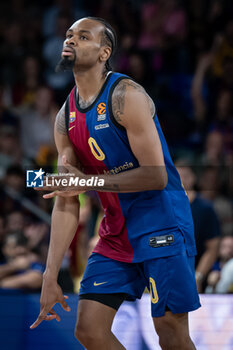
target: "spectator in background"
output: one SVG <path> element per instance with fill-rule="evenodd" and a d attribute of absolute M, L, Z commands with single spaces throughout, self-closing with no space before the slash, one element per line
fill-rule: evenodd
<path fill-rule="evenodd" d="M 21 24 L 19 22 L 11 20 L 4 29 L 3 38 L 0 48 L 0 72 L 1 77 L 4 83 L 11 85 L 17 82 L 20 75 L 21 65 L 25 50 L 23 43 L 23 36 Z"/>
<path fill-rule="evenodd" d="M 28 241 L 28 245 L 29 249 L 34 250 L 38 249 L 39 247 L 41 260 L 44 264 L 45 262 L 47 257 L 49 238 L 49 229 L 50 229 L 48 225 L 42 222 L 38 222 L 34 220 L 30 220 L 30 222 L 25 225 L 24 230 L 24 234 Z"/>
<path fill-rule="evenodd" d="M 2 83 L 0 83 L 0 128 L 2 128 L 2 126 L 7 126 L 18 127 L 18 120 L 16 115 L 7 107 L 7 103 L 10 104 L 11 102 L 11 98 L 8 97 L 6 85 Z"/>
<path fill-rule="evenodd" d="M 228 127 L 232 127 L 233 108 L 233 104 L 232 99 L 233 101 L 233 95 L 231 90 L 227 89 L 222 89 L 224 90 L 221 90 L 218 96 L 216 106 L 216 113 L 213 122 L 217 125 L 215 126 L 220 128 L 225 126 Z"/>
<path fill-rule="evenodd" d="M 25 225 L 25 219 L 23 213 L 20 211 L 13 211 L 6 216 L 6 230 L 8 233 L 9 234 L 13 232 L 17 232 L 18 231 L 23 232 Z"/>
<path fill-rule="evenodd" d="M 5 263 L 0 266 L 0 287 L 3 288 L 16 289 L 37 290 L 41 288 L 42 282 L 42 276 L 45 267 L 40 261 L 39 253 L 31 252 L 27 245 L 28 241 L 22 232 L 18 231 L 6 236 L 3 246 L 3 251 L 5 258 Z"/>
<path fill-rule="evenodd" d="M 56 112 L 56 106 L 53 100 L 53 94 L 50 88 L 42 86 L 37 89 L 35 98 L 35 102 L 34 106 L 26 111 L 21 112 L 19 116 L 21 129 L 20 128 L 21 136 L 21 141 L 24 154 L 27 158 L 35 159 L 39 154 L 40 150 L 42 146 L 54 147 L 53 132 L 53 119 Z"/>
<path fill-rule="evenodd" d="M 1 265 L 4 261 L 5 260 L 2 248 L 3 248 L 3 244 L 5 236 L 6 231 L 5 229 L 5 225 L 3 216 L 0 216 L 0 263 Z"/>
<path fill-rule="evenodd" d="M 66 31 L 70 24 L 72 20 L 70 16 L 65 13 L 59 13 L 57 18 L 56 29 L 56 33 L 52 36 L 48 38 L 45 42 L 43 46 L 43 57 L 47 64 L 46 79 L 48 86 L 54 90 L 57 96 L 57 102 L 61 104 L 64 102 L 63 98 L 59 98 L 61 94 L 64 96 L 65 92 L 69 93 L 71 88 L 71 84 L 73 84 L 73 77 L 71 72 L 56 72 L 55 69 L 57 65 L 61 58 L 60 52 L 62 51 L 63 43 Z"/>
<path fill-rule="evenodd" d="M 201 174 L 198 185 L 200 190 L 201 196 L 209 201 L 211 201 L 220 221 L 221 225 L 221 231 L 223 235 L 228 235 L 233 233 L 233 217 L 232 215 L 233 209 L 231 200 L 226 197 L 230 195 L 231 169 L 227 167 L 214 166 L 210 166 L 203 169 Z M 224 196 L 224 192 L 226 193 Z"/>
<path fill-rule="evenodd" d="M 232 92 L 233 86 L 233 57 L 229 56 L 226 56 L 223 61 L 222 67 L 223 73 L 222 77 L 220 79 L 216 81 L 216 87 L 218 88 L 218 86 L 223 89 L 230 89 Z M 215 87 L 215 84 L 213 84 L 214 85 Z"/>
<path fill-rule="evenodd" d="M 198 291 L 202 292 L 207 277 L 216 259 L 218 253 L 220 230 L 219 222 L 217 216 L 211 203 L 200 196 L 195 189 L 196 177 L 191 167 L 184 161 L 181 160 L 176 162 L 177 169 L 179 173 L 190 202 L 194 224 L 194 228 L 197 250 L 197 255 L 195 260 L 196 280 Z"/>
<path fill-rule="evenodd" d="M 220 243 L 219 254 L 218 259 L 214 265 L 208 277 L 207 281 L 208 285 L 206 289 L 206 293 L 224 293 L 233 292 L 233 235 L 223 236 Z"/>
<path fill-rule="evenodd" d="M 25 54 L 24 58 L 29 56 L 34 57 L 41 58 L 41 47 L 43 38 L 41 28 L 41 12 L 43 8 L 43 4 L 40 0 L 36 6 L 34 1 L 27 4 L 27 9 L 24 8 L 23 13 L 21 16 L 22 22 L 22 26 L 24 42 L 23 42 L 25 50 Z M 26 5 L 22 3 L 22 8 Z M 16 15 L 16 18 L 18 18 L 19 16 Z"/>
<path fill-rule="evenodd" d="M 212 37 L 215 32 L 215 27 L 211 26 L 211 30 L 209 27 L 208 19 L 210 11 L 212 12 L 211 4 L 211 0 L 207 2 L 198 0 L 190 0 L 184 3 L 187 9 L 188 20 L 189 26 L 188 41 L 187 41 L 189 48 L 191 64 L 192 68 L 196 67 L 196 62 L 200 55 L 207 50 L 208 50 L 211 44 Z M 210 21 L 214 19 L 212 15 L 212 19 Z"/>
<path fill-rule="evenodd" d="M 127 62 L 125 62 L 124 72 L 131 77 L 138 83 L 143 85 L 145 89 L 151 96 L 155 95 L 153 91 L 153 85 L 151 77 L 151 73 L 150 66 L 151 68 L 150 59 L 145 59 L 144 55 L 143 57 L 143 52 L 138 50 L 132 50 L 130 51 L 132 52 L 128 53 Z"/>
<path fill-rule="evenodd" d="M 228 114 L 232 112 L 231 103 L 228 102 L 227 106 L 224 109 L 220 99 L 222 91 L 226 91 L 227 90 L 232 92 L 233 84 L 233 21 L 231 21 L 226 26 L 230 28 L 223 37 L 216 36 L 211 49 L 200 55 L 192 84 L 191 92 L 194 108 L 194 116 L 197 122 L 197 123 L 206 125 L 207 121 L 221 118 L 222 111 L 224 114 L 224 119 L 226 113 Z M 222 49 L 223 43 L 227 44 L 227 49 Z"/>
<path fill-rule="evenodd" d="M 213 54 L 211 53 L 210 53 L 202 55 L 199 59 L 198 64 L 197 63 L 195 74 L 192 82 L 191 93 L 193 103 L 193 107 L 194 117 L 197 123 L 201 126 L 205 123 L 207 115 L 207 112 L 208 108 L 206 100 L 203 95 L 203 88 L 205 76 L 207 72 L 210 67 L 213 60 Z"/>
<path fill-rule="evenodd" d="M 222 77 L 224 73 L 223 65 L 224 63 L 224 59 L 227 57 L 231 57 L 233 60 L 233 18 L 229 19 L 225 25 L 225 29 L 224 34 L 223 36 L 218 37 L 218 46 L 215 50 L 215 56 L 213 62 L 213 72 L 216 77 Z"/>
<path fill-rule="evenodd" d="M 38 88 L 43 82 L 43 76 L 41 70 L 41 63 L 39 59 L 34 56 L 30 55 L 25 57 L 22 66 L 22 71 L 20 81 L 13 87 L 12 92 L 12 97 L 13 105 L 17 107 L 24 108 L 30 107 L 35 104 L 36 92 Z"/>
<path fill-rule="evenodd" d="M 138 46 L 142 49 L 161 48 L 161 49 L 170 47 L 170 46 L 181 43 L 184 39 L 186 35 L 186 15 L 183 9 L 179 5 L 179 0 L 169 0 L 165 1 L 159 0 L 155 2 L 150 2 L 143 4 L 142 9 L 142 30 L 141 34 L 139 38 Z"/>
<path fill-rule="evenodd" d="M 56 29 L 57 20 L 59 16 L 60 13 L 67 13 L 70 18 L 71 16 L 71 21 L 74 19 L 78 20 L 79 18 L 83 17 L 86 13 L 83 8 L 83 4 L 84 0 L 79 0 L 78 5 L 74 2 L 76 1 L 69 0 L 54 0 L 52 5 L 45 9 L 43 16 L 42 23 L 42 32 L 44 37 L 46 38 L 51 37 L 55 35 Z"/>
<path fill-rule="evenodd" d="M 21 166 L 17 165 L 13 165 L 7 169 L 5 177 L 4 184 L 5 186 L 10 188 L 18 192 L 23 193 L 25 190 L 25 173 Z"/>
<path fill-rule="evenodd" d="M 212 121 L 210 125 L 210 132 L 217 131 L 222 134 L 222 138 L 223 148 L 225 155 L 225 161 L 227 165 L 233 164 L 233 136 L 232 138 L 233 132 L 233 92 L 228 89 L 222 89 L 219 93 L 217 97 L 216 106 L 216 112 Z"/>
<path fill-rule="evenodd" d="M 211 130 L 206 136 L 203 155 L 202 153 L 201 158 L 201 164 L 205 165 L 214 166 L 222 166 L 226 164 L 225 158 L 225 154 L 223 144 L 223 136 L 220 131 L 216 130 Z"/>
<path fill-rule="evenodd" d="M 4 177 L 8 167 L 18 163 L 19 164 L 22 160 L 22 153 L 21 146 L 19 140 L 19 136 L 16 127 L 9 125 L 5 125 L 1 127 L 0 128 L 0 162 L 1 166 L 0 171 L 0 178 Z"/>
<path fill-rule="evenodd" d="M 214 32 L 214 34 L 217 33 L 222 30 L 225 24 L 224 11 L 227 12 L 226 6 L 226 2 L 221 0 L 212 0 L 206 5 L 207 9 L 207 16 L 208 28 L 210 32 Z M 211 35 L 209 34 L 207 33 L 207 35 Z"/>
<path fill-rule="evenodd" d="M 1 184 L 0 189 L 0 205 L 1 211 L 3 215 L 7 215 L 12 212 L 16 210 L 18 211 L 21 207 L 21 204 L 19 200 L 18 200 L 13 196 L 9 196 L 9 192 L 13 192 L 19 194 L 17 195 L 21 195 L 24 194 L 25 190 L 25 173 L 21 167 L 16 165 L 17 166 L 13 165 L 7 169 L 4 179 Z"/>

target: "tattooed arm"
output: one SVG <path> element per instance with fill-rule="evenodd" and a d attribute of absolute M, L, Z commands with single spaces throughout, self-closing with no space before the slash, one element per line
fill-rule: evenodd
<path fill-rule="evenodd" d="M 153 101 L 142 87 L 138 84 L 128 79 L 124 79 L 119 82 L 114 91 L 112 97 L 112 107 L 113 115 L 117 122 L 126 129 L 129 142 L 132 151 L 139 163 L 140 167 L 109 177 L 104 177 L 105 183 L 104 190 L 120 192 L 128 192 L 150 190 L 162 190 L 167 185 L 167 176 L 162 149 L 157 130 L 153 120 L 155 113 L 155 107 Z"/>
<path fill-rule="evenodd" d="M 125 112 L 124 112 L 126 100 L 130 92 L 132 94 L 132 98 L 135 99 L 140 95 L 140 97 L 144 97 L 144 98 L 147 103 L 147 107 L 145 113 L 146 113 L 149 106 L 151 116 L 154 117 L 156 110 L 155 106 L 153 101 L 142 86 L 131 80 L 127 79 L 122 79 L 116 87 L 113 93 L 112 98 L 112 108 L 114 116 L 117 122 L 121 124 L 124 117 Z M 136 102 L 135 100 L 134 103 Z"/>

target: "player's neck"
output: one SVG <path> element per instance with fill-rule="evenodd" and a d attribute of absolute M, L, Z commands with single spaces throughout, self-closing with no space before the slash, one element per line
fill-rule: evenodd
<path fill-rule="evenodd" d="M 75 81 L 78 91 L 79 101 L 81 101 L 85 104 L 90 104 L 94 101 L 98 94 L 105 81 L 106 75 L 102 70 L 97 70 L 95 66 L 95 69 L 86 71 L 76 72 L 74 74 Z"/>

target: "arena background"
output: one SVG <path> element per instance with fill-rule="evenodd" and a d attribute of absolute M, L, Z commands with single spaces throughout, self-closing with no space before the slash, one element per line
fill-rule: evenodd
<path fill-rule="evenodd" d="M 80 196 L 81 204 L 80 224 L 72 244 L 63 261 L 58 280 L 68 297 L 72 311 L 68 314 L 57 308 L 62 317 L 61 324 L 54 321 L 40 325 L 36 330 L 30 331 L 29 326 L 38 316 L 40 290 L 49 240 L 52 200 L 43 200 L 41 194 L 26 187 L 26 169 L 42 169 L 46 172 L 55 172 L 57 155 L 53 139 L 53 127 L 55 116 L 74 84 L 72 73 L 55 73 L 55 68 L 58 63 L 66 30 L 76 20 L 85 16 L 96 16 L 104 18 L 115 28 L 118 36 L 118 49 L 112 60 L 113 69 L 129 75 L 143 85 L 155 102 L 159 119 L 173 158 L 180 170 L 186 190 L 194 189 L 202 201 L 202 205 L 192 205 L 198 250 L 197 265 L 205 255 L 209 266 L 202 281 L 197 281 L 203 307 L 190 315 L 191 334 L 198 350 L 233 350 L 233 221 L 232 212 L 233 186 L 232 175 L 233 153 L 233 21 L 231 0 L 158 0 L 154 1 L 130 0 L 75 1 L 67 0 L 9 0 L 0 3 L 0 348 L 5 350 L 50 349 L 81 349 L 73 334 L 78 299 L 77 294 L 81 277 L 88 257 L 97 239 L 98 226 L 103 214 L 95 193 L 90 193 Z M 159 349 L 158 342 L 151 323 L 149 295 L 145 294 L 140 302 L 122 304 L 112 329 L 128 350 Z M 11 275 L 6 275 L 6 269 L 10 266 Z"/>

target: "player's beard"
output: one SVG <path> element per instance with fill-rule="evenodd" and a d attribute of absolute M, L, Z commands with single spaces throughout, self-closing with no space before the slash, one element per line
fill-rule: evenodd
<path fill-rule="evenodd" d="M 55 69 L 55 70 L 57 73 L 60 72 L 64 72 L 73 70 L 75 62 L 76 56 L 74 56 L 74 58 L 72 60 L 70 59 L 66 56 L 64 57 L 62 57 L 60 61 L 58 63 Z"/>

